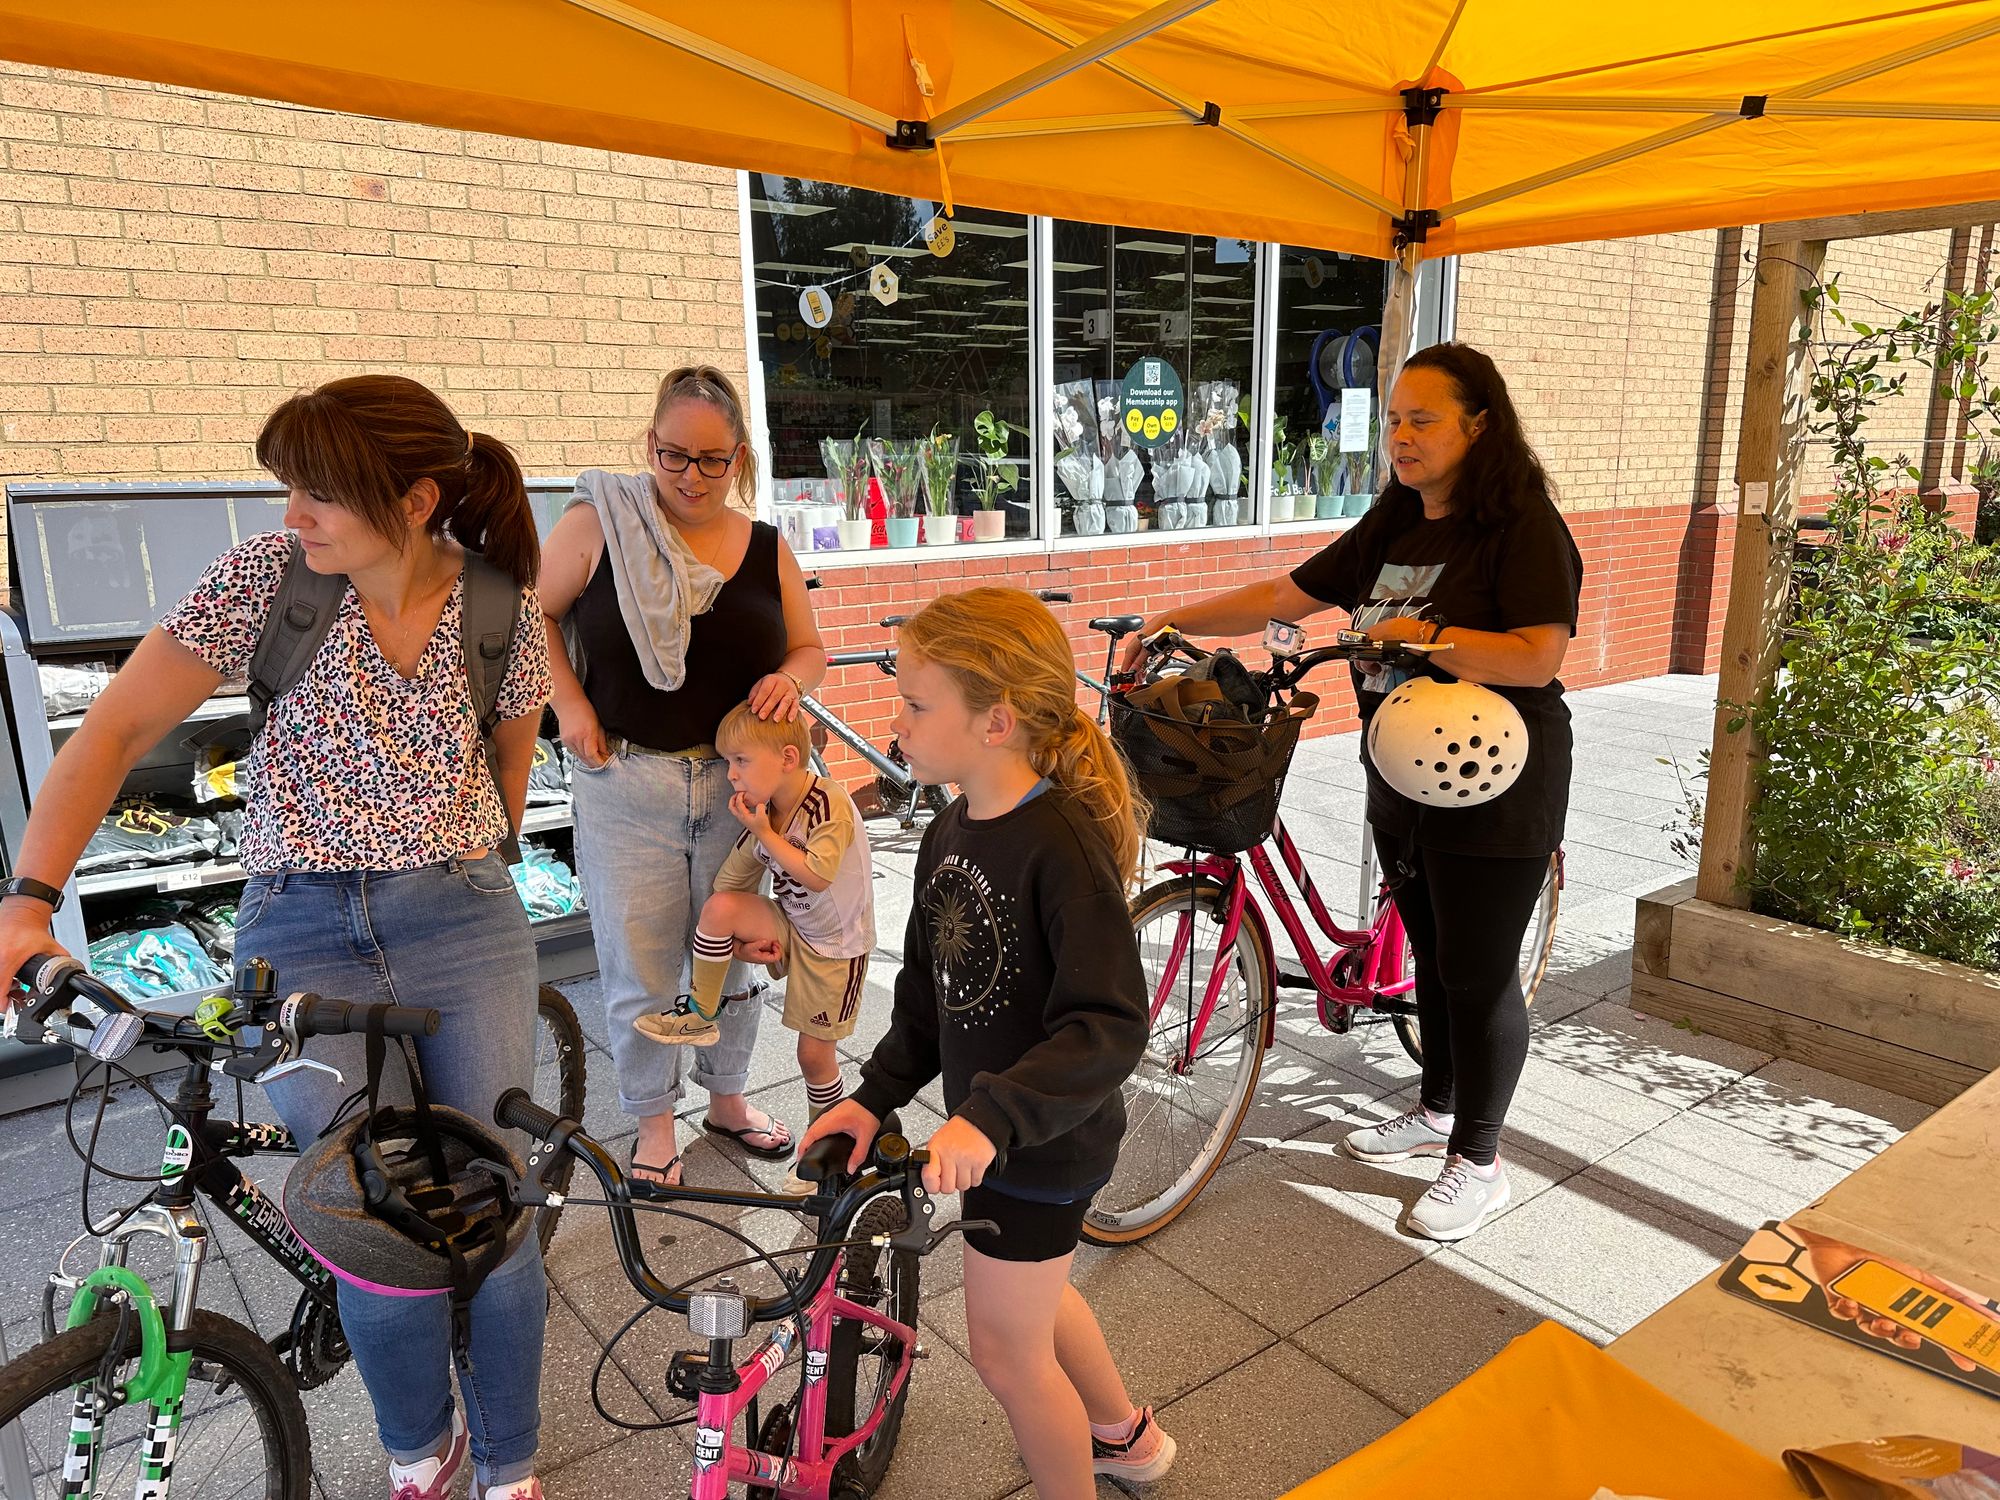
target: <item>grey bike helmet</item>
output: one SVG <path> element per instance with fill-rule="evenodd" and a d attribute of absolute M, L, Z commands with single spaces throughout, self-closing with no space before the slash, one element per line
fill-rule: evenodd
<path fill-rule="evenodd" d="M 371 1036 L 369 1088 L 353 1099 L 324 1134 L 302 1153 L 284 1187 L 285 1214 L 313 1256 L 341 1280 L 367 1291 L 394 1296 L 448 1295 L 453 1303 L 455 1345 L 464 1347 L 469 1304 L 486 1277 L 520 1247 L 533 1227 L 532 1213 L 512 1199 L 509 1174 L 517 1181 L 523 1168 L 499 1135 L 460 1111 L 428 1103 L 411 1063 L 415 1107 L 376 1105 L 380 1066 L 377 1039 Z"/>

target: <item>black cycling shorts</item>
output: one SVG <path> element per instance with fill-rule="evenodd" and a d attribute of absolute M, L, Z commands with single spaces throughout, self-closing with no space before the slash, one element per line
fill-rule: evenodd
<path fill-rule="evenodd" d="M 966 1243 L 985 1256 L 1000 1260 L 1025 1263 L 1053 1260 L 1072 1253 L 1079 1243 L 1081 1228 L 1092 1199 L 1089 1193 L 1073 1202 L 1055 1203 L 1026 1200 L 984 1185 L 967 1189 L 962 1196 L 961 1217 L 968 1220 L 989 1219 L 999 1226 L 998 1232 L 972 1231 L 964 1236 Z"/>

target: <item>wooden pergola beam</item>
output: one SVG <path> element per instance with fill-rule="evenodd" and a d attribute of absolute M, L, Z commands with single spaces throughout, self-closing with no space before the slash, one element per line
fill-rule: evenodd
<path fill-rule="evenodd" d="M 1750 321 L 1748 363 L 1737 459 L 1739 514 L 1734 539 L 1731 581 L 1724 627 L 1697 891 L 1700 900 L 1740 907 L 1749 905 L 1746 879 L 1755 859 L 1750 820 L 1764 748 L 1754 708 L 1775 681 L 1791 564 L 1789 534 L 1795 518 L 1801 451 L 1798 435 L 1805 417 L 1809 345 L 1802 331 L 1802 292 L 1818 281 L 1826 253 L 1826 239 L 1785 239 L 1776 225 L 1766 226 L 1760 241 Z"/>
<path fill-rule="evenodd" d="M 1807 243 L 1844 239 L 1877 237 L 1927 230 L 1966 228 L 2000 221 L 2000 200 L 1986 200 L 1981 202 L 1925 208 L 1860 213 L 1771 223 L 1762 228 L 1767 239 Z"/>

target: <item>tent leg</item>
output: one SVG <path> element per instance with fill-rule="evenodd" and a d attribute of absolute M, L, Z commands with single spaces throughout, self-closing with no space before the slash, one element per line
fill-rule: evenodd
<path fill-rule="evenodd" d="M 1790 545 L 1797 497 L 1809 365 L 1807 340 L 1801 332 L 1801 294 L 1819 280 L 1827 242 L 1772 241 L 1759 246 L 1749 337 L 1749 352 L 1737 464 L 1739 503 L 1728 604 L 1724 626 L 1697 891 L 1701 900 L 1738 907 L 1749 905 L 1748 879 L 1755 859 L 1750 819 L 1764 749 L 1754 710 L 1774 684 L 1791 567 Z"/>

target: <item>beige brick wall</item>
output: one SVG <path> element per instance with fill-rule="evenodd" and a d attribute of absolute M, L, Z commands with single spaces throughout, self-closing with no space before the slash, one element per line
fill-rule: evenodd
<path fill-rule="evenodd" d="M 1711 231 L 1489 253 L 1465 258 L 1460 267 L 1458 337 L 1486 348 L 1503 368 L 1531 439 L 1542 453 L 1570 511 L 1730 499 L 1747 348 L 1752 266 L 1739 252 L 1717 278 L 1717 252 L 1725 232 Z M 1866 323 L 1919 309 L 1941 294 L 1949 231 L 1833 243 L 1824 273 L 1839 276 L 1843 312 Z M 1929 387 L 1927 373 L 1913 365 L 1905 394 L 1882 403 L 1871 422 L 1873 439 L 1886 457 L 1919 455 Z M 1825 493 L 1832 483 L 1826 463 L 1813 461 L 1804 480 L 1806 493 Z M 1754 228 L 1742 234 L 1740 250 L 1754 252 L 1757 236 Z"/>
<path fill-rule="evenodd" d="M 1701 232 L 1488 253 L 1464 259 L 1459 272 L 1458 337 L 1490 352 L 1505 374 L 1528 435 L 1541 453 L 1570 511 L 1653 505 L 1690 496 L 1696 487 L 1707 388 L 1717 232 Z M 1739 372 L 1742 360 L 1739 353 L 1724 363 Z"/>
<path fill-rule="evenodd" d="M 696 358 L 742 375 L 745 357 L 735 174 L 676 162 L 418 126 L 0 63 L 0 479 L 252 478 L 252 440 L 263 416 L 291 391 L 360 370 L 404 373 L 437 389 L 469 425 L 515 444 L 531 473 L 630 462 L 660 374 Z"/>

